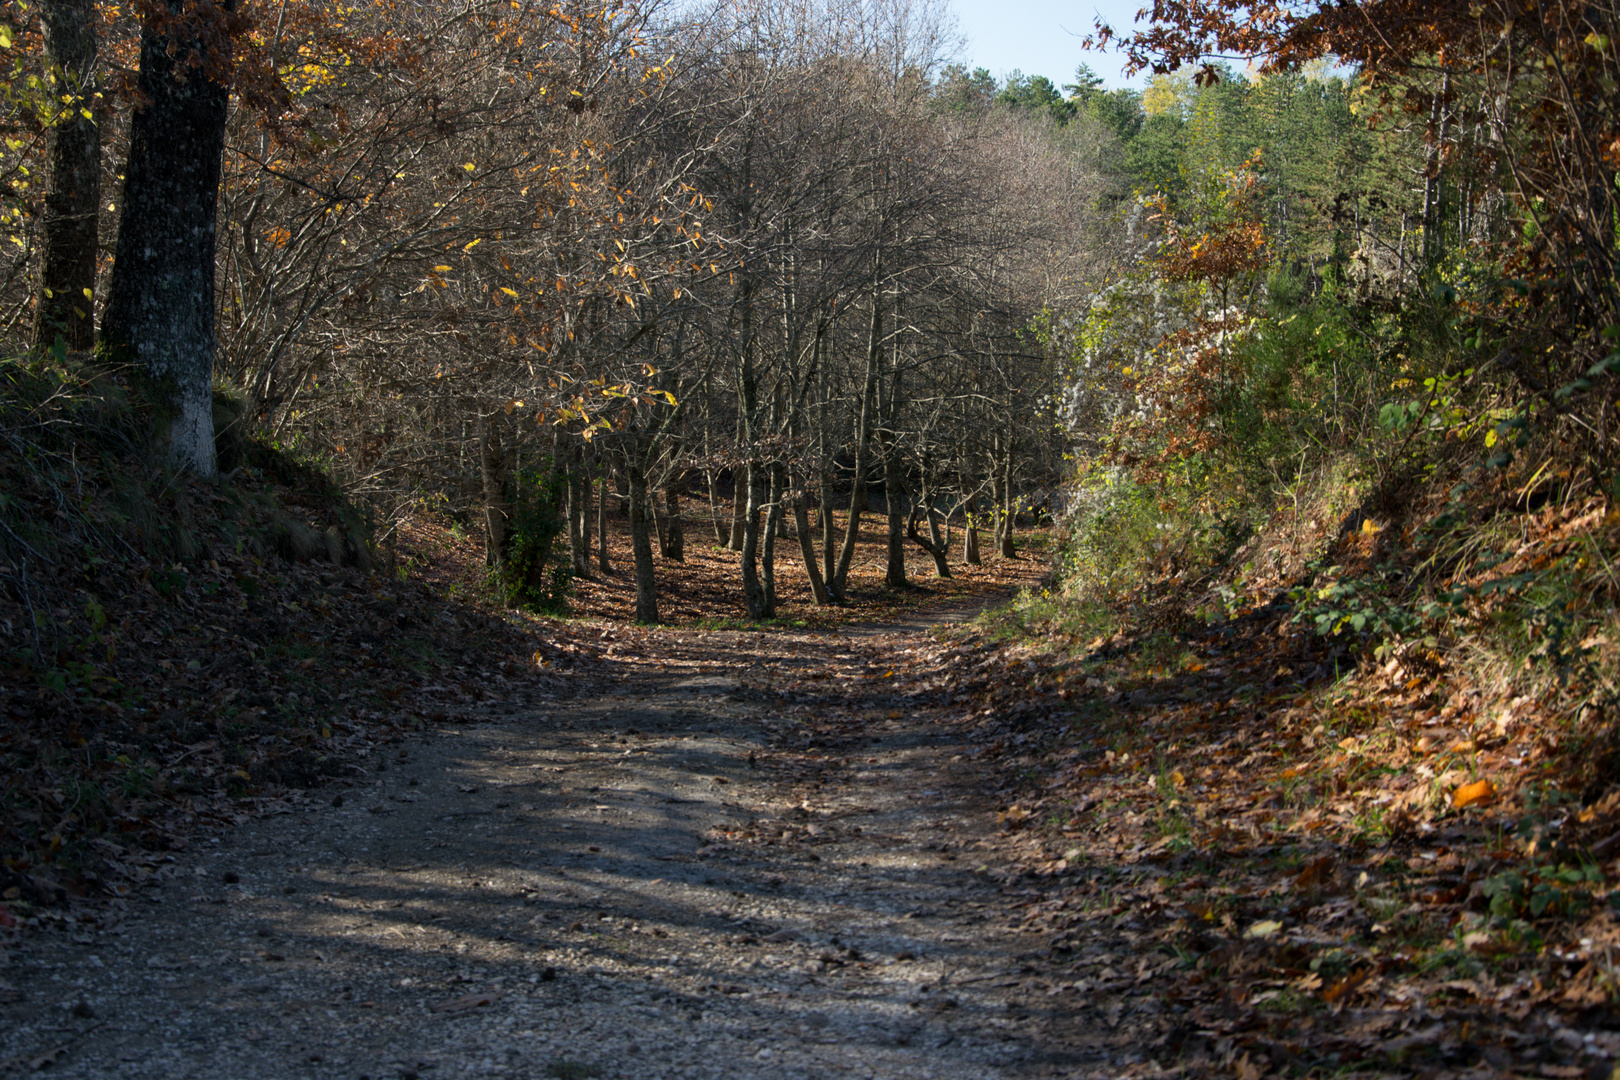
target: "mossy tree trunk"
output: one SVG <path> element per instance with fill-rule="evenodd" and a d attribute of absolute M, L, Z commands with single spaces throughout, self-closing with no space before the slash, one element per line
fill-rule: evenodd
<path fill-rule="evenodd" d="M 165 28 L 149 18 L 141 36 L 138 89 L 147 104 L 133 113 L 117 241 L 101 335 L 102 348 L 110 361 L 132 363 L 152 380 L 173 406 L 167 434 L 171 461 L 208 477 L 217 472 L 211 409 L 211 379 L 215 348 L 214 287 L 217 200 L 229 90 L 210 75 L 224 66 L 221 52 L 230 48 L 216 15 L 233 9 L 235 3 L 185 5 L 169 0 Z"/>
<path fill-rule="evenodd" d="M 93 0 L 46 0 L 41 7 L 43 42 L 55 94 L 63 104 L 63 113 L 47 131 L 45 195 L 41 226 L 41 259 L 32 340 L 37 348 L 52 348 L 59 336 L 71 350 L 89 350 L 94 344 L 93 295 L 96 278 L 98 213 L 100 200 L 101 138 L 99 123 L 88 112 L 93 97 L 97 50 L 96 7 Z"/>

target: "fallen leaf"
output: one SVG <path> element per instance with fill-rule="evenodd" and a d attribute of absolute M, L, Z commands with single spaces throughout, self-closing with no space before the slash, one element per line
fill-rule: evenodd
<path fill-rule="evenodd" d="M 1319 887 L 1332 877 L 1334 863 L 1332 858 L 1323 856 L 1308 864 L 1296 877 L 1294 881 L 1295 888 L 1303 891 Z"/>
<path fill-rule="evenodd" d="M 1370 969 L 1365 969 L 1354 973 L 1339 981 L 1322 993 L 1323 1000 L 1329 1004 L 1333 1004 L 1367 980 L 1370 974 Z"/>
<path fill-rule="evenodd" d="M 1454 790 L 1452 797 L 1453 807 L 1459 810 L 1493 800 L 1497 793 L 1492 782 L 1488 779 L 1461 786 Z"/>
<path fill-rule="evenodd" d="M 1015 804 L 1004 811 L 997 814 L 997 823 L 1007 825 L 1015 829 L 1031 818 L 1033 814 Z"/>
<path fill-rule="evenodd" d="M 1262 939 L 1275 935 L 1284 927 L 1281 923 L 1273 920 L 1262 920 L 1254 923 L 1244 932 L 1244 937 L 1248 939 Z"/>

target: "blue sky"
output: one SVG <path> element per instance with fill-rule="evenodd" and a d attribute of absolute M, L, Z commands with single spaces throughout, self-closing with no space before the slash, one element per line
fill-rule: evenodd
<path fill-rule="evenodd" d="M 1143 75 L 1127 81 L 1122 74 L 1123 59 L 1115 53 L 1086 53 L 1080 46 L 1099 14 L 1118 31 L 1129 31 L 1138 9 L 1152 4 L 1147 0 L 1083 0 L 1067 3 L 1056 0 L 952 0 L 963 34 L 969 39 L 962 58 L 969 68 L 983 66 L 1000 79 L 1016 68 L 1028 75 L 1045 75 L 1059 86 L 1071 81 L 1075 67 L 1083 61 L 1099 74 L 1110 88 L 1127 85 L 1142 86 Z"/>

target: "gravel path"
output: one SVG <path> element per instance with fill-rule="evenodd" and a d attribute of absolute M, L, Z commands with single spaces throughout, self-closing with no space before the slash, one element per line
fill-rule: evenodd
<path fill-rule="evenodd" d="M 602 1077 L 607 1078 L 963 1078 L 1066 1076 L 1105 1067 L 1109 1051 L 1072 996 L 1052 993 L 1002 915 L 1008 901 L 965 849 L 995 829 L 994 807 L 979 800 L 953 737 L 861 697 L 860 680 L 834 686 L 845 717 L 871 705 L 871 723 L 817 757 L 788 750 L 816 745 L 815 722 L 835 701 L 780 689 L 797 671 L 871 668 L 891 649 L 920 641 L 918 626 L 857 634 L 619 632 L 610 674 L 566 700 L 532 702 L 481 724 L 440 728 L 369 753 L 364 780 L 279 801 L 265 814 L 180 852 L 115 925 L 38 933 L 12 953 L 2 984 L 0 1066 L 67 1077 L 190 1078 Z"/>

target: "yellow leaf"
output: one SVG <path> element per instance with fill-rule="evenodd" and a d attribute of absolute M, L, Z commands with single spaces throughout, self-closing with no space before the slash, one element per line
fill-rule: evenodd
<path fill-rule="evenodd" d="M 1249 939 L 1270 937 L 1278 933 L 1282 928 L 1282 923 L 1271 920 L 1261 920 L 1251 925 L 1244 933 L 1244 937 Z"/>
<path fill-rule="evenodd" d="M 462 168 L 470 173 L 476 170 L 476 166 L 474 162 L 467 162 L 462 165 Z"/>
<path fill-rule="evenodd" d="M 1487 779 L 1458 787 L 1452 794 L 1453 807 L 1459 810 L 1490 801 L 1498 794 L 1492 782 Z"/>
<path fill-rule="evenodd" d="M 1375 534 L 1380 531 L 1380 526 L 1370 518 L 1364 520 L 1361 531 L 1365 534 Z"/>
<path fill-rule="evenodd" d="M 432 268 L 437 272 L 449 272 L 452 268 L 448 265 L 439 265 Z"/>
<path fill-rule="evenodd" d="M 477 238 L 465 245 L 462 250 L 469 253 L 471 249 L 482 242 L 482 238 Z"/>
<path fill-rule="evenodd" d="M 514 299 L 518 297 L 518 293 L 514 290 L 507 287 L 501 287 L 500 291 L 514 298 Z"/>

